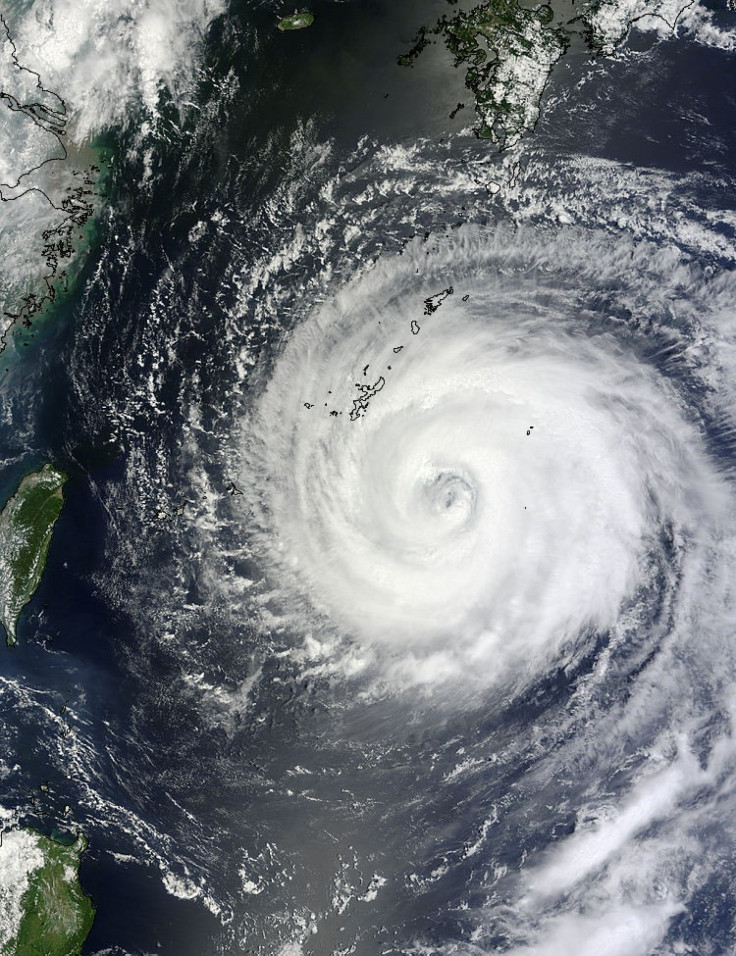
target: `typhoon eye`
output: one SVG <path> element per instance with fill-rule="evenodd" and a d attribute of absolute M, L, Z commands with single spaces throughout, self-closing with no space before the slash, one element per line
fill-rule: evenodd
<path fill-rule="evenodd" d="M 436 516 L 459 530 L 472 520 L 476 509 L 476 490 L 470 477 L 450 471 L 440 471 L 423 483 L 420 491 L 426 498 L 428 509 Z"/>

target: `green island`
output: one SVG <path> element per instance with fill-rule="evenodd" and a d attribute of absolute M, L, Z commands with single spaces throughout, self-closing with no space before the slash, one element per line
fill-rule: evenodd
<path fill-rule="evenodd" d="M 528 6 L 518 0 L 485 0 L 452 16 L 443 15 L 434 25 L 420 27 L 413 46 L 398 58 L 399 65 L 409 68 L 437 36 L 454 56 L 455 66 L 465 69 L 465 85 L 473 95 L 478 119 L 475 128 L 476 135 L 491 140 L 502 150 L 512 147 L 537 123 L 544 91 L 554 66 L 566 53 L 573 37 L 580 37 L 592 55 L 612 55 L 627 36 L 632 25 L 656 18 L 674 28 L 680 14 L 692 0 L 586 0 L 574 11 L 568 0 L 557 0 L 554 9 L 548 2 Z"/>
<path fill-rule="evenodd" d="M 479 137 L 490 139 L 502 149 L 510 148 L 518 142 L 524 132 L 536 124 L 543 92 L 554 64 L 566 53 L 570 38 L 565 30 L 553 24 L 554 12 L 546 2 L 529 9 L 515 0 L 490 0 L 451 17 L 443 16 L 433 28 L 422 27 L 412 48 L 397 59 L 400 65 L 409 67 L 430 43 L 429 35 L 441 36 L 454 58 L 456 65 L 466 69 L 466 87 L 473 93 L 479 121 L 475 131 Z"/>
<path fill-rule="evenodd" d="M 8 501 L 0 513 L 0 620 L 6 632 L 6 642 L 10 646 L 15 645 L 18 618 L 22 610 L 34 595 L 44 571 L 53 529 L 63 506 L 63 486 L 68 477 L 52 465 L 47 463 L 40 471 L 24 477 L 15 493 Z"/>
<path fill-rule="evenodd" d="M 79 863 L 88 843 L 81 833 L 71 840 L 53 839 L 28 828 L 19 828 L 2 833 L 0 844 L 0 956 L 78 956 L 94 922 L 95 910 L 91 900 L 83 891 L 79 881 Z"/>
<path fill-rule="evenodd" d="M 315 19 L 314 14 L 306 10 L 300 11 L 296 11 L 292 14 L 281 19 L 277 26 L 280 31 L 291 31 L 304 29 L 312 25 Z"/>
<path fill-rule="evenodd" d="M 82 854 L 88 845 L 81 833 L 70 842 L 50 838 L 25 827 L 2 833 L 0 844 L 0 956 L 78 956 L 94 921 L 95 911 L 91 900 L 83 891 L 79 881 L 79 867 Z"/>

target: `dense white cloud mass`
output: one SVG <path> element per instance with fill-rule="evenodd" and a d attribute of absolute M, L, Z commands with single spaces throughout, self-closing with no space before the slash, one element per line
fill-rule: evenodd
<path fill-rule="evenodd" d="M 654 559 L 666 531 L 698 562 L 705 528 L 721 521 L 729 506 L 725 484 L 708 460 L 698 431 L 674 386 L 635 350 L 627 351 L 611 332 L 590 322 L 580 292 L 581 279 L 599 289 L 621 285 L 621 298 L 639 295 L 643 272 L 656 269 L 665 283 L 671 262 L 665 253 L 628 246 L 600 242 L 581 231 L 566 229 L 549 241 L 535 233 L 502 229 L 488 236 L 470 229 L 443 243 L 428 261 L 422 243 L 381 264 L 342 291 L 290 337 L 258 408 L 245 427 L 247 479 L 256 489 L 265 551 L 277 567 L 285 604 L 308 608 L 316 632 L 345 631 L 409 683 L 451 680 L 491 683 L 508 668 L 543 668 L 569 643 L 617 627 L 623 611 L 633 612 L 658 570 Z M 454 289 L 435 309 L 424 300 L 450 286 Z"/>
<path fill-rule="evenodd" d="M 132 118 L 131 112 L 142 106 L 150 113 L 155 112 L 161 90 L 165 86 L 176 100 L 182 100 L 191 89 L 198 71 L 198 48 L 209 25 L 225 9 L 221 0 L 116 0 L 110 3 L 93 0 L 40 0 L 31 4 L 18 5 L 7 19 L 23 63 L 40 74 L 46 87 L 58 92 L 65 99 L 69 112 L 69 129 L 78 143 L 113 125 L 124 124 Z"/>

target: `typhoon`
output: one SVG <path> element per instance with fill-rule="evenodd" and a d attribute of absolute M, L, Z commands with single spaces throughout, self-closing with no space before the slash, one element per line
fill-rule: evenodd
<path fill-rule="evenodd" d="M 694 303 L 683 302 L 676 320 L 665 311 L 697 277 L 675 267 L 669 254 L 619 241 L 613 247 L 575 228 L 548 235 L 506 229 L 458 231 L 429 250 L 419 242 L 344 288 L 290 337 L 257 410 L 244 426 L 249 479 L 257 483 L 265 551 L 273 557 L 281 587 L 290 582 L 284 606 L 300 605 L 319 633 L 347 633 L 364 653 L 413 683 L 460 680 L 467 686 L 528 673 L 582 649 L 603 634 L 622 636 L 635 619 L 647 623 L 668 559 L 676 557 L 686 588 L 701 588 L 709 539 L 729 512 L 727 487 L 671 374 L 678 357 L 669 352 L 663 369 L 643 336 L 602 316 L 596 300 L 607 296 L 622 308 L 657 322 L 660 337 L 694 319 Z M 654 289 L 641 287 L 646 271 L 658 275 Z M 432 292 L 447 285 L 436 306 Z"/>

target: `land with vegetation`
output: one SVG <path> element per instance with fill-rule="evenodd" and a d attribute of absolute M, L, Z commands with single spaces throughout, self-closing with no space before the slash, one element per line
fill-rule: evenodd
<path fill-rule="evenodd" d="M 68 477 L 50 463 L 39 471 L 25 476 L 14 494 L 0 512 L 0 621 L 5 629 L 7 645 L 16 644 L 18 619 L 22 610 L 34 595 L 43 575 L 54 526 L 63 508 L 63 486 Z"/>
<path fill-rule="evenodd" d="M 401 66 L 410 67 L 430 44 L 441 40 L 452 54 L 456 67 L 465 70 L 465 84 L 473 97 L 477 119 L 474 130 L 479 137 L 491 140 L 502 150 L 512 148 L 538 122 L 543 95 L 554 67 L 565 55 L 574 38 L 585 44 L 593 55 L 613 55 L 626 38 L 633 24 L 643 26 L 655 21 L 673 28 L 692 0 L 588 0 L 578 7 L 565 0 L 549 4 L 527 5 L 516 0 L 486 0 L 450 16 L 444 15 L 435 24 L 420 26 L 413 46 L 397 59 Z M 454 116 L 465 104 L 458 104 Z M 458 0 L 448 0 L 454 6 Z"/>
<path fill-rule="evenodd" d="M 95 912 L 91 899 L 83 892 L 79 878 L 80 861 L 87 844 L 84 836 L 78 835 L 70 840 L 53 839 L 27 828 L 18 828 L 2 833 L 0 844 L 0 956 L 78 956 L 93 924 Z"/>

